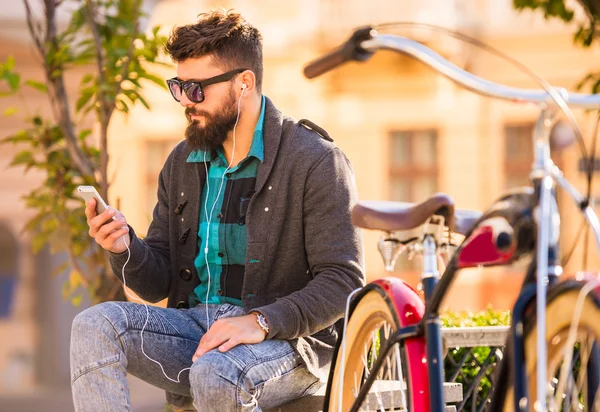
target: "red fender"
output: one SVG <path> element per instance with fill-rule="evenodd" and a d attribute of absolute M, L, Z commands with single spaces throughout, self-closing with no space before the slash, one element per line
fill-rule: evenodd
<path fill-rule="evenodd" d="M 408 359 L 411 388 L 412 411 L 421 412 L 426 412 L 430 411 L 428 381 L 428 373 L 426 359 L 426 345 L 424 336 L 409 338 L 404 341 L 404 345 Z M 390 277 L 386 277 L 372 282 L 384 291 L 395 308 L 401 326 L 404 327 L 413 325 L 420 322 L 425 312 L 425 305 L 419 294 L 407 283 L 399 279 Z"/>

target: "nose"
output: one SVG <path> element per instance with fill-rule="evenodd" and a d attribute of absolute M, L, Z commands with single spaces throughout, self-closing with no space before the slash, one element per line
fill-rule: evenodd
<path fill-rule="evenodd" d="M 182 95 L 180 99 L 180 105 L 187 108 L 188 107 L 192 107 L 196 104 L 192 102 L 191 102 L 185 93 L 182 93 Z"/>

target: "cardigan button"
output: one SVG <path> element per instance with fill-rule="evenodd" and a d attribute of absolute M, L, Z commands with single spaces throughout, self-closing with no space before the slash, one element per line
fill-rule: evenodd
<path fill-rule="evenodd" d="M 189 308 L 189 305 L 187 301 L 181 300 L 176 304 L 176 308 L 179 309 L 185 309 Z"/>
<path fill-rule="evenodd" d="M 184 281 L 188 281 L 191 280 L 192 276 L 192 273 L 190 269 L 182 269 L 180 272 L 180 276 Z"/>

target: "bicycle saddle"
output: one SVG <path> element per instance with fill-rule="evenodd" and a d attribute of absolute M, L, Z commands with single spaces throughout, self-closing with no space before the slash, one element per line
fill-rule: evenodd
<path fill-rule="evenodd" d="M 465 235 L 483 213 L 466 210 L 454 210 L 454 201 L 447 195 L 439 193 L 420 203 L 415 203 L 384 201 L 361 201 L 352 209 L 352 223 L 361 228 L 391 232 L 413 229 L 425 223 L 430 217 L 435 215 L 444 217 L 445 224 L 450 230 Z"/>

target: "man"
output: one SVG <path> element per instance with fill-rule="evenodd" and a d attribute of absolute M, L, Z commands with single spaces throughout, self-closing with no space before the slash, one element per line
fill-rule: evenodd
<path fill-rule="evenodd" d="M 297 122 L 282 115 L 261 92 L 263 72 L 261 34 L 237 13 L 219 11 L 202 15 L 197 23 L 176 28 L 165 47 L 177 65 L 177 77 L 167 81 L 172 95 L 184 108 L 189 122 L 185 138 L 168 157 L 159 177 L 158 200 L 146 238 L 138 238 L 121 213 L 113 209 L 96 216 L 94 200 L 85 206 L 91 235 L 109 254 L 114 273 L 143 298 L 154 303 L 168 296 L 168 309 L 125 302 L 106 302 L 81 312 L 73 322 L 71 346 L 72 389 L 76 411 L 131 411 L 125 376 L 128 372 L 166 391 L 169 402 L 181 407 L 192 398 L 196 411 L 254 411 L 274 407 L 317 390 L 331 362 L 333 347 L 338 337 L 338 328 L 348 293 L 364 284 L 361 237 L 349 218 L 356 196 L 350 163 L 324 131 L 308 121 Z"/>

